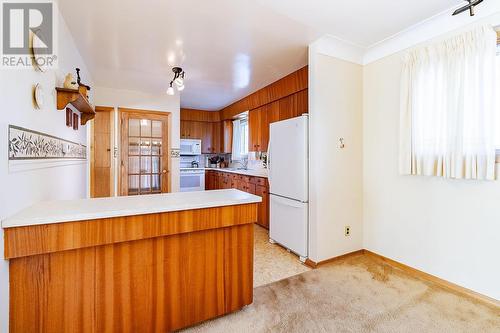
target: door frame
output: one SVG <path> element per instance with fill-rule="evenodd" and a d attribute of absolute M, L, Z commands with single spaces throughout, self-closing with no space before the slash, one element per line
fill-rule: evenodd
<path fill-rule="evenodd" d="M 162 193 L 170 193 L 171 191 L 172 178 L 171 167 L 171 141 L 172 113 L 170 112 L 128 108 L 118 107 L 118 117 L 120 129 L 118 132 L 119 151 L 118 176 L 118 196 L 127 196 L 128 194 L 127 189 L 123 186 L 124 178 L 127 178 L 126 171 L 122 158 L 122 157 L 127 155 L 128 144 L 123 144 L 124 142 L 122 135 L 123 131 L 129 126 L 124 126 L 124 120 L 126 115 L 141 116 L 145 115 L 156 120 L 166 121 L 167 125 L 163 130 L 167 144 L 166 147 L 161 146 L 164 149 L 165 159 L 168 162 L 163 166 L 166 171 L 167 184 L 164 192 L 162 182 Z"/>
<path fill-rule="evenodd" d="M 109 150 L 110 158 L 110 197 L 114 196 L 114 175 L 115 171 L 114 162 L 114 154 L 113 150 L 114 144 L 114 133 L 115 129 L 114 122 L 114 107 L 95 106 L 95 112 L 108 112 L 110 119 L 110 152 Z M 94 198 L 96 195 L 95 191 L 96 187 L 95 182 L 95 164 L 96 160 L 95 151 L 96 140 L 95 133 L 95 123 L 92 119 L 90 129 L 90 168 L 89 181 L 90 189 L 89 193 L 91 198 Z"/>

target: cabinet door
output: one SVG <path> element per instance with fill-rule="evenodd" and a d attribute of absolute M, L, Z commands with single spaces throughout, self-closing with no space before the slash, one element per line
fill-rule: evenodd
<path fill-rule="evenodd" d="M 308 113 L 308 89 L 305 89 L 295 94 L 297 98 L 297 116 L 299 116 L 305 113 Z"/>
<path fill-rule="evenodd" d="M 186 129 L 186 121 L 180 121 L 180 135 L 181 139 L 185 139 L 187 138 Z"/>
<path fill-rule="evenodd" d="M 212 152 L 214 153 L 218 153 L 222 152 L 221 143 L 222 127 L 222 123 L 220 122 L 213 122 L 211 123 L 212 129 L 212 148 L 213 148 Z"/>
<path fill-rule="evenodd" d="M 206 171 L 205 174 L 205 186 L 206 190 L 212 190 L 211 185 L 211 173 L 213 172 L 209 171 Z"/>
<path fill-rule="evenodd" d="M 249 127 L 249 146 L 248 150 L 252 152 L 259 151 L 260 144 L 261 122 L 261 114 L 262 108 L 258 108 L 253 110 L 249 111 L 248 123 Z"/>
<path fill-rule="evenodd" d="M 253 194 L 256 194 L 256 185 L 251 183 L 247 183 L 246 186 L 246 192 Z"/>
<path fill-rule="evenodd" d="M 217 181 L 216 188 L 219 189 L 223 189 L 224 187 L 224 176 L 223 172 L 217 172 Z"/>
<path fill-rule="evenodd" d="M 261 197 L 263 201 L 259 204 L 258 209 L 258 221 L 257 223 L 263 227 L 269 229 L 269 195 L 267 186 L 257 185 L 256 187 L 255 194 Z"/>
<path fill-rule="evenodd" d="M 180 129 L 181 131 L 181 138 L 192 139 L 201 139 L 201 129 L 200 122 L 192 121 L 181 121 Z"/>
<path fill-rule="evenodd" d="M 267 119 L 269 124 L 273 123 L 274 122 L 280 121 L 280 110 L 279 101 L 275 101 L 275 102 L 268 104 Z"/>
<path fill-rule="evenodd" d="M 280 120 L 284 120 L 289 119 L 294 117 L 295 111 L 293 100 L 293 95 L 285 97 L 279 100 L 279 118 Z"/>
<path fill-rule="evenodd" d="M 232 143 L 233 129 L 233 125 L 231 120 L 224 120 L 222 124 L 222 129 L 223 133 L 222 138 L 222 150 L 220 150 L 224 153 L 231 153 L 232 151 Z"/>
<path fill-rule="evenodd" d="M 271 103 L 267 105 L 262 107 L 261 111 L 260 124 L 260 133 L 259 146 L 257 150 L 257 151 L 261 152 L 265 152 L 268 150 L 269 134 L 269 123 L 271 107 Z"/>

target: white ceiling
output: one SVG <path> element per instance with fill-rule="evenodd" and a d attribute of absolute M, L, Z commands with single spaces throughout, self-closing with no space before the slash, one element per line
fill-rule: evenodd
<path fill-rule="evenodd" d="M 282 77 L 307 64 L 307 46 L 322 35 L 329 34 L 361 47 L 367 48 L 425 19 L 451 8 L 464 4 L 461 0 L 232 0 L 93 0 L 81 1 L 59 0 L 59 7 L 97 86 L 143 91 L 153 93 L 164 93 L 172 76 L 171 66 L 181 65 L 186 71 L 186 88 L 181 95 L 181 107 L 217 110 Z"/>

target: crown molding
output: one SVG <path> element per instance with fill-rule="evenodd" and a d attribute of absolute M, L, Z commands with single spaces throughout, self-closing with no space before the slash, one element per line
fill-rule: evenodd
<path fill-rule="evenodd" d="M 363 64 L 366 65 L 373 62 L 416 45 L 467 26 L 477 23 L 497 25 L 500 24 L 500 1 L 485 2 L 480 6 L 476 7 L 476 15 L 472 17 L 466 14 L 455 16 L 450 15 L 456 9 L 455 7 L 423 21 L 389 38 L 375 44 L 367 49 L 363 57 Z"/>
<path fill-rule="evenodd" d="M 311 52 L 338 58 L 347 61 L 362 65 L 366 65 L 419 44 L 454 31 L 467 28 L 474 24 L 490 24 L 494 26 L 500 25 L 500 2 L 499 0 L 485 2 L 480 6 L 476 8 L 476 15 L 472 17 L 466 14 L 455 16 L 451 15 L 457 6 L 425 20 L 398 33 L 367 48 L 359 46 L 331 35 L 326 35 L 313 42 L 309 47 Z"/>
<path fill-rule="evenodd" d="M 317 54 L 321 54 L 333 57 L 358 64 L 363 65 L 364 54 L 366 50 L 365 48 L 359 46 L 343 40 L 334 36 L 329 35 L 325 35 L 312 43 L 309 47 L 312 52 Z"/>

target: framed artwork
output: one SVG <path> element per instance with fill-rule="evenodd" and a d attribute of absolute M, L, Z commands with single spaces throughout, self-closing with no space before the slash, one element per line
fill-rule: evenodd
<path fill-rule="evenodd" d="M 78 114 L 74 113 L 73 116 L 73 128 L 74 130 L 78 130 L 79 116 Z"/>
<path fill-rule="evenodd" d="M 70 108 L 66 108 L 66 126 L 69 127 L 73 127 L 73 113 L 71 109 Z"/>

